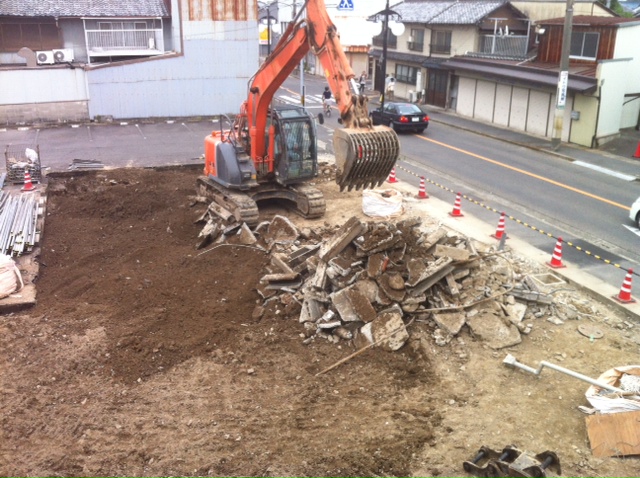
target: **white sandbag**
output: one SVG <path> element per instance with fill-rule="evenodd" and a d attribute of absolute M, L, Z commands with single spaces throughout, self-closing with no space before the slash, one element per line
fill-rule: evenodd
<path fill-rule="evenodd" d="M 363 192 L 363 213 L 368 216 L 382 218 L 390 218 L 399 216 L 404 212 L 403 199 L 400 193 L 392 189 L 384 190 L 375 190 L 365 189 Z"/>
<path fill-rule="evenodd" d="M 20 272 L 13 259 L 9 255 L 0 254 L 0 298 L 6 297 L 19 290 L 24 286 Z"/>
<path fill-rule="evenodd" d="M 636 365 L 613 368 L 602 374 L 598 379 L 599 382 L 618 387 L 628 391 L 633 395 L 627 396 L 620 396 L 606 390 L 602 391 L 599 387 L 592 385 L 587 389 L 586 397 L 590 404 L 600 413 L 615 413 L 640 410 L 640 392 L 637 384 L 640 377 L 640 366 Z M 623 386 L 626 378 L 635 385 L 627 387 Z"/>
<path fill-rule="evenodd" d="M 26 148 L 25 153 L 25 155 L 30 162 L 33 163 L 37 163 L 39 159 L 36 151 L 30 148 Z"/>

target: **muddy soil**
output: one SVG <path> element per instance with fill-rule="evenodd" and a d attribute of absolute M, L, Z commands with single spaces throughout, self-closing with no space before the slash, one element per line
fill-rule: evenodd
<path fill-rule="evenodd" d="M 595 378 L 611 367 L 639 363 L 639 326 L 570 288 L 556 299 L 580 305 L 581 312 L 558 326 L 540 317 L 522 343 L 507 350 L 493 350 L 466 330 L 446 346 L 435 345 L 433 323 L 414 321 L 409 327 L 411 340 L 397 352 L 371 348 L 323 375 L 317 373 L 357 351 L 352 343 L 317 340 L 304 346 L 299 321 L 276 310 L 258 317 L 253 311 L 262 301 L 256 290 L 266 253 L 249 247 L 222 246 L 206 252 L 194 248 L 202 225 L 194 223 L 207 206 L 192 203 L 198 169 L 120 169 L 49 178 L 46 223 L 39 252 L 38 303 L 32 310 L 0 316 L 0 389 L 1 399 L 0 474 L 7 476 L 465 476 L 462 466 L 483 445 L 500 450 L 509 444 L 536 454 L 550 449 L 559 455 L 563 476 L 637 476 L 640 463 L 637 458 L 594 458 L 591 453 L 583 414 L 577 407 L 585 404 L 586 383 L 547 369 L 539 377 L 503 366 L 502 361 L 508 352 L 532 367 L 544 359 Z M 338 226 L 354 215 L 361 216 L 361 192 L 339 192 L 334 182 L 319 182 L 327 198 L 327 217 L 306 222 L 274 203 L 260 209 L 263 220 L 282 213 L 302 227 Z M 581 322 L 601 328 L 604 337 L 593 341 L 576 331 Z"/>

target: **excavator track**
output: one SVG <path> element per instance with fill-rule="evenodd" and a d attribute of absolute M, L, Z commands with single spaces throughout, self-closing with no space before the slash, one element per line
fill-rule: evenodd
<path fill-rule="evenodd" d="M 326 202 L 323 193 L 319 190 L 311 186 L 305 185 L 298 185 L 290 188 L 296 193 L 297 199 L 297 208 L 296 212 L 306 219 L 310 219 L 322 217 L 325 213 L 326 209 Z"/>
<path fill-rule="evenodd" d="M 230 191 L 205 176 L 200 176 L 197 181 L 197 190 L 199 194 L 212 200 L 222 207 L 231 212 L 238 222 L 244 222 L 249 226 L 254 226 L 258 224 L 259 218 L 259 212 L 256 202 L 248 195 L 244 193 Z"/>

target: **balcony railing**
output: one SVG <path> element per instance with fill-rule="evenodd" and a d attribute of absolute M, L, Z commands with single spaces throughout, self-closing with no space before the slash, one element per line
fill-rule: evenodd
<path fill-rule="evenodd" d="M 156 54 L 164 52 L 164 41 L 162 29 L 122 29 L 118 30 L 86 30 L 87 48 L 91 56 L 120 55 L 129 55 Z"/>
<path fill-rule="evenodd" d="M 422 42 L 407 42 L 407 46 L 408 50 L 412 51 L 423 52 L 424 48 L 424 43 Z"/>
<path fill-rule="evenodd" d="M 393 35 L 390 35 L 388 39 L 387 46 L 388 48 L 393 49 L 397 49 L 397 37 Z M 379 36 L 373 37 L 372 42 L 373 46 L 379 47 L 383 48 L 383 36 L 381 35 L 377 35 Z"/>
<path fill-rule="evenodd" d="M 510 57 L 522 57 L 526 56 L 527 50 L 527 41 L 528 37 L 525 35 L 481 35 L 480 53 L 488 55 L 492 55 Z"/>

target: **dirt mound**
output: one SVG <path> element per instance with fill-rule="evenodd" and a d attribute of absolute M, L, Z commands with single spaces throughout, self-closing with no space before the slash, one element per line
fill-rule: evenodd
<path fill-rule="evenodd" d="M 29 311 L 0 317 L 2 439 L 0 469 L 2 475 L 143 476 L 419 476 L 464 475 L 461 462 L 471 459 L 482 444 L 498 449 L 513 444 L 536 453 L 551 449 L 559 455 L 564 476 L 632 476 L 639 465 L 636 459 L 596 459 L 591 456 L 582 413 L 576 407 L 585 404 L 586 383 L 547 370 L 539 377 L 505 368 L 501 363 L 507 351 L 529 365 L 546 359 L 595 377 L 608 368 L 635 361 L 629 351 L 638 349 L 637 328 L 574 291 L 555 296 L 556 301 L 581 305 L 576 314 L 552 324 L 544 316 L 527 318 L 533 327 L 520 344 L 503 351 L 494 350 L 464 327 L 452 341 L 436 345 L 436 324 L 430 319 L 412 322 L 409 341 L 396 353 L 373 347 L 322 376 L 315 374 L 358 350 L 351 341 L 316 340 L 307 345 L 295 315 L 276 312 L 287 304 L 254 313 L 264 301 L 257 288 L 269 255 L 260 249 L 228 245 L 204 252 L 195 248 L 201 225 L 195 223 L 207 206 L 193 201 L 197 168 L 98 170 L 50 178 L 46 223 L 39 255 L 38 305 Z M 275 203 L 262 205 L 261 220 L 285 214 L 300 227 L 334 229 L 361 210 L 360 193 L 340 193 L 333 182 L 319 183 L 327 199 L 327 216 L 319 221 L 302 221 Z M 592 341 L 576 332 L 578 321 L 600 327 L 605 337 Z"/>

